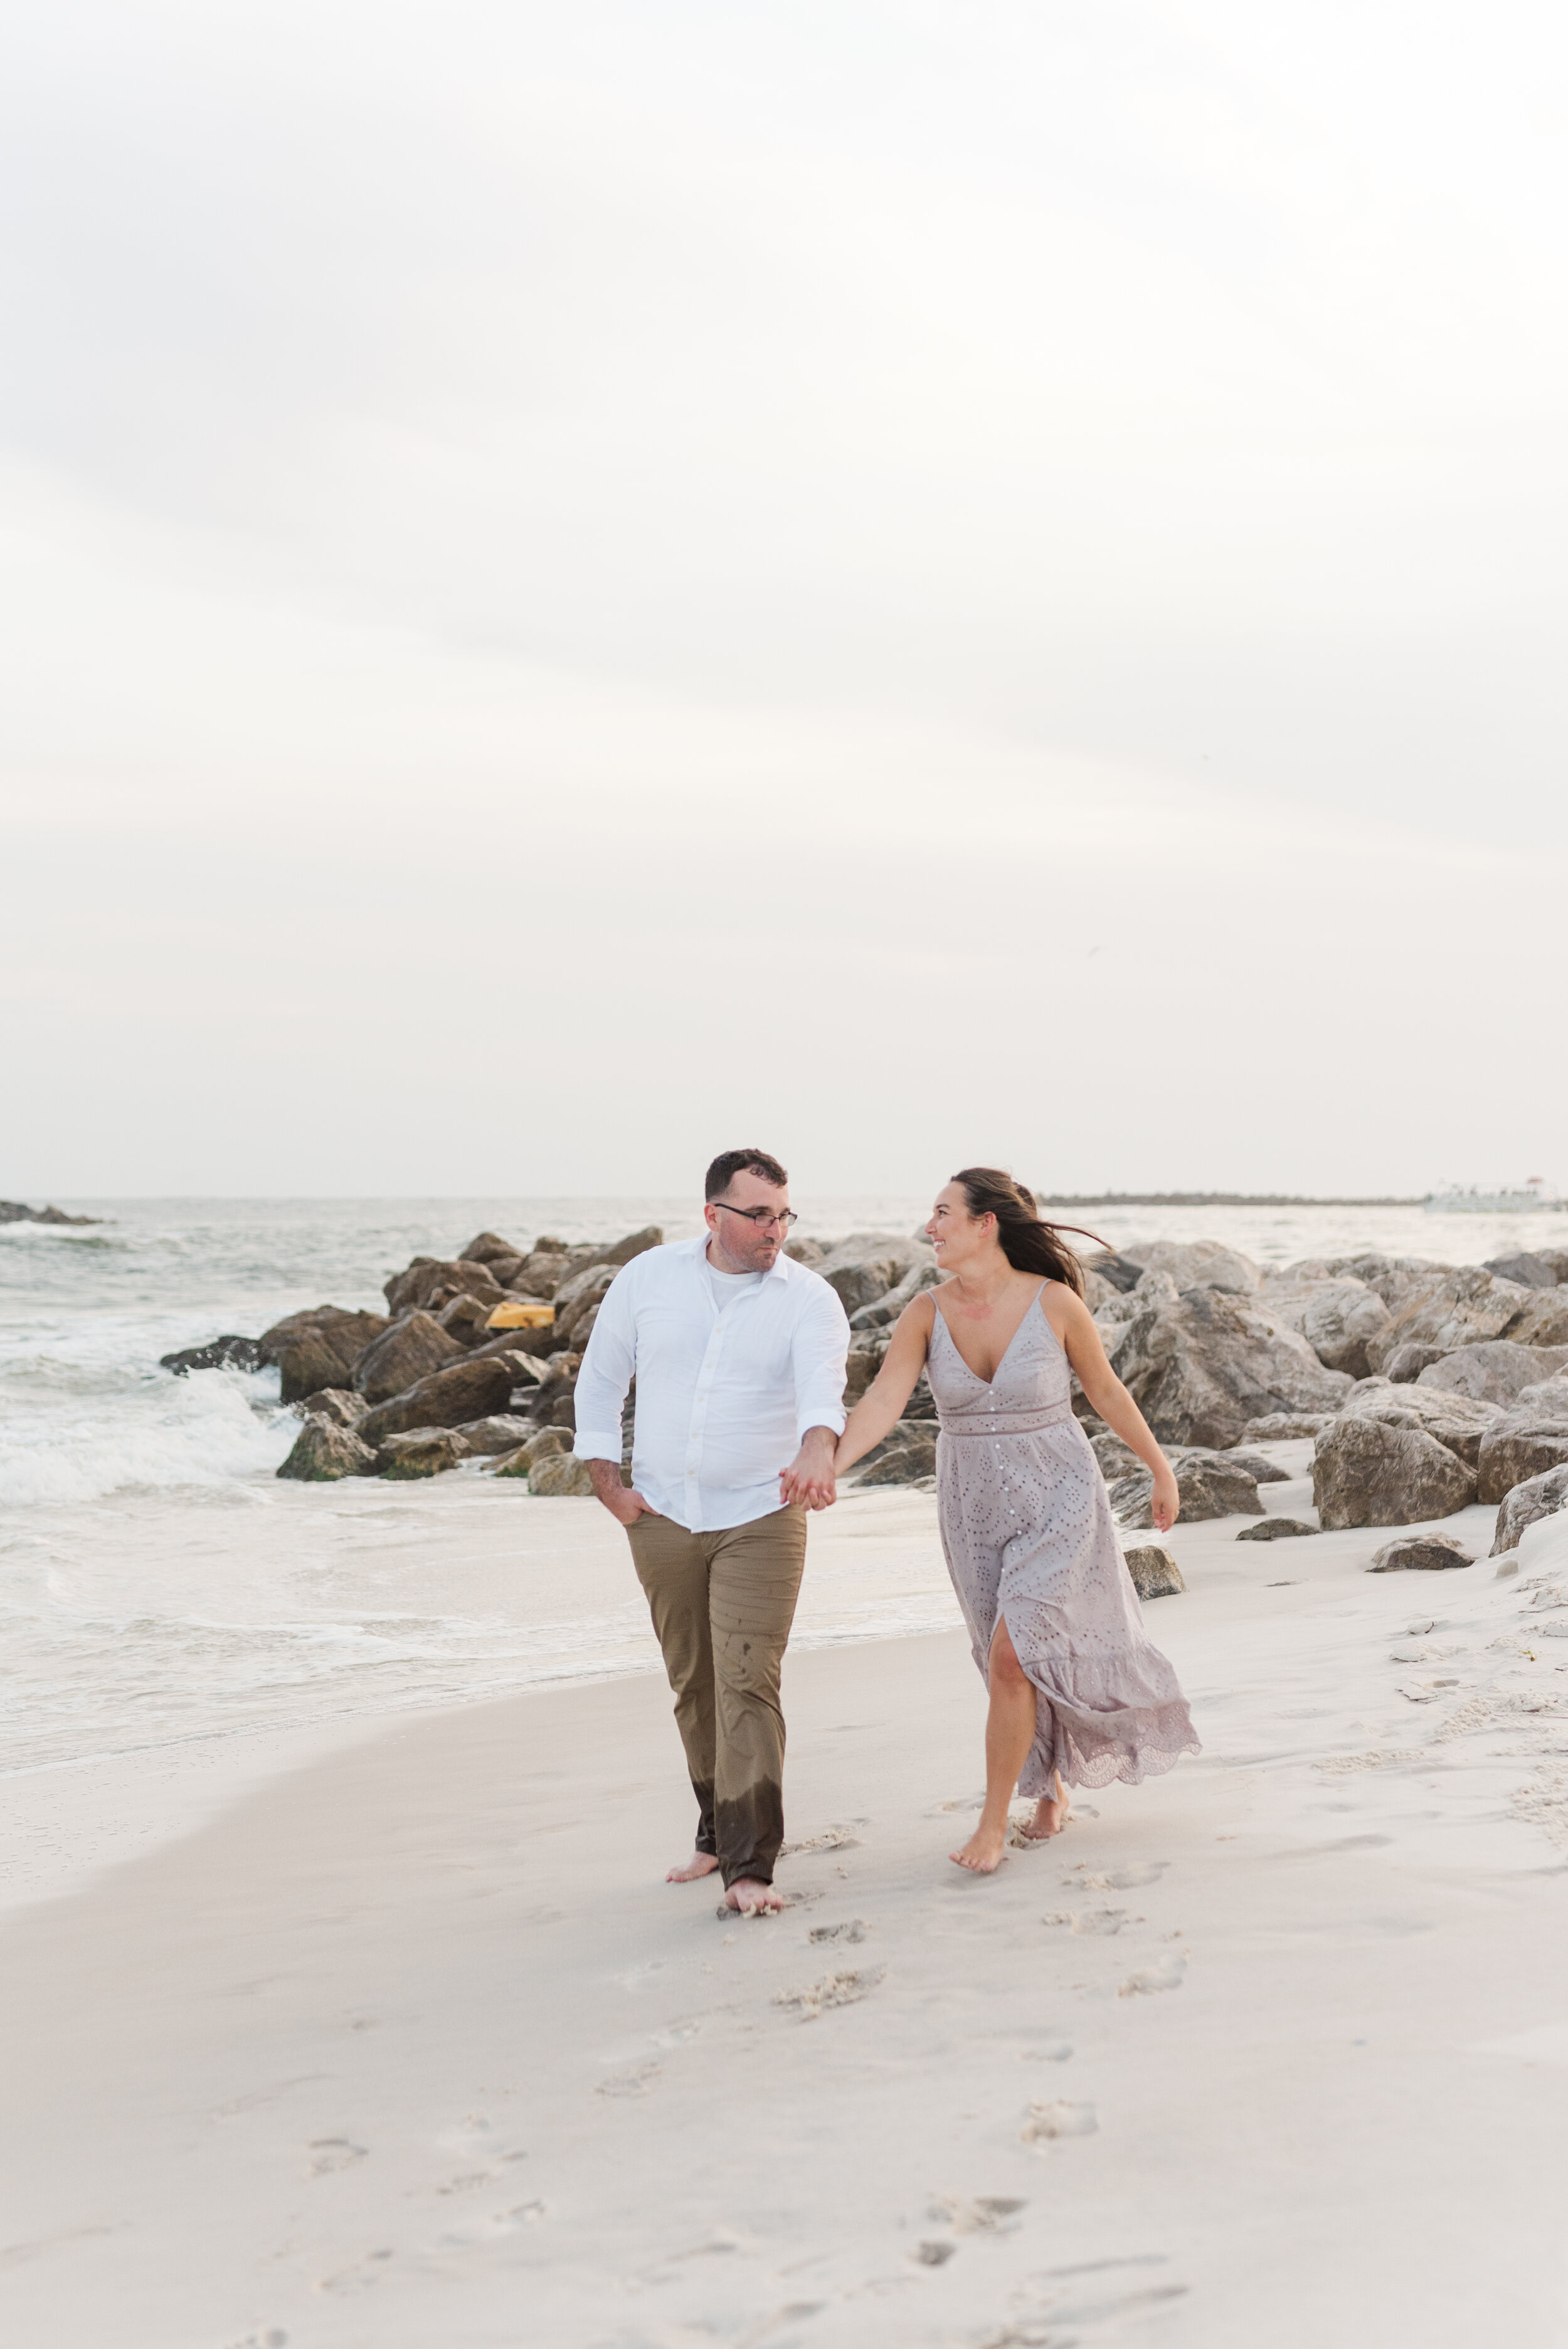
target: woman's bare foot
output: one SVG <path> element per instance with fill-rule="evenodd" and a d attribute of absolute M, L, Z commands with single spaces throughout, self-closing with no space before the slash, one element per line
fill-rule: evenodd
<path fill-rule="evenodd" d="M 781 1910 L 784 1901 L 772 1884 L 743 1878 L 729 1886 L 726 1894 L 726 1906 L 745 1914 L 767 1913 Z"/>
<path fill-rule="evenodd" d="M 1027 1825 L 1019 1831 L 1025 1842 L 1039 1842 L 1047 1840 L 1062 1831 L 1070 1816 L 1068 1797 L 1058 1778 L 1058 1794 L 1053 1797 L 1042 1797 L 1037 1804 L 1033 1816 Z"/>
<path fill-rule="evenodd" d="M 995 1872 L 1004 1857 L 1006 1829 L 991 1829 L 982 1826 L 961 1849 L 950 1853 L 949 1857 L 954 1864 L 976 1873 L 986 1874 Z"/>
<path fill-rule="evenodd" d="M 669 1883 L 685 1883 L 702 1878 L 717 1870 L 720 1865 L 717 1857 L 696 1851 L 690 1860 L 671 1868 L 666 1875 L 665 1881 Z"/>

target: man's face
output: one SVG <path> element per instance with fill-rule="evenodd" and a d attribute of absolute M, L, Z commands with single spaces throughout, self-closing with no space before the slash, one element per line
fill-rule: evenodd
<path fill-rule="evenodd" d="M 789 1191 L 753 1173 L 744 1172 L 735 1176 L 721 1200 L 709 1201 L 704 1214 L 710 1232 L 709 1255 L 717 1269 L 737 1272 L 767 1272 L 775 1264 L 789 1231 L 775 1219 L 789 1208 Z"/>

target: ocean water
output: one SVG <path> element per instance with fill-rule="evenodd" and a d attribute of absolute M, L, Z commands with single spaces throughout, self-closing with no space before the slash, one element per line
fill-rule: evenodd
<path fill-rule="evenodd" d="M 426 1486 L 281 1485 L 274 1476 L 299 1424 L 278 1402 L 276 1372 L 209 1371 L 177 1380 L 157 1367 L 160 1355 L 231 1330 L 250 1335 L 302 1304 L 381 1308 L 383 1281 L 416 1253 L 453 1254 L 484 1227 L 527 1244 L 544 1232 L 599 1242 L 653 1222 L 676 1238 L 701 1227 L 694 1202 L 629 1196 L 605 1199 L 67 1202 L 107 1219 L 96 1228 L 0 1226 L 0 1768 L 33 1768 L 152 1743 L 493 1693 L 538 1682 L 656 1666 L 641 1605 L 617 1548 L 578 1514 L 587 1504 L 536 1502 L 469 1469 Z M 1568 1246 L 1568 1216 L 1430 1216 L 1417 1209 L 1103 1209 L 1072 1214 L 1116 1247 L 1154 1237 L 1222 1237 L 1265 1264 L 1367 1247 L 1460 1263 L 1531 1244 Z M 799 1625 L 803 1640 L 859 1638 L 934 1628 L 955 1619 L 920 1495 L 886 1510 L 808 1588 Z M 802 1234 L 917 1229 L 930 1203 L 915 1195 L 802 1200 Z"/>

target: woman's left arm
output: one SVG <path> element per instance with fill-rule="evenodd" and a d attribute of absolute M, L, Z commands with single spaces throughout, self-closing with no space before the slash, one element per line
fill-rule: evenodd
<path fill-rule="evenodd" d="M 1179 1514 L 1180 1497 L 1173 1471 L 1137 1405 L 1109 1364 L 1096 1324 L 1084 1300 L 1064 1284 L 1052 1298 L 1051 1321 L 1090 1407 L 1150 1469 L 1154 1477 L 1150 1509 L 1155 1528 L 1167 1532 Z"/>

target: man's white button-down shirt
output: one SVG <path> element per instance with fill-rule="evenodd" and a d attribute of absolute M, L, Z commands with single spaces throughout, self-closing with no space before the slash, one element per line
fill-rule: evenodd
<path fill-rule="evenodd" d="M 621 1462 L 621 1413 L 631 1381 L 636 1380 L 633 1483 L 652 1508 L 691 1531 L 713 1531 L 750 1522 L 780 1507 L 779 1479 L 811 1427 L 841 1433 L 848 1322 L 840 1299 L 823 1279 L 781 1253 L 771 1269 L 719 1305 L 706 1267 L 706 1236 L 645 1251 L 619 1271 L 600 1306 L 575 1389 L 576 1456 Z"/>

